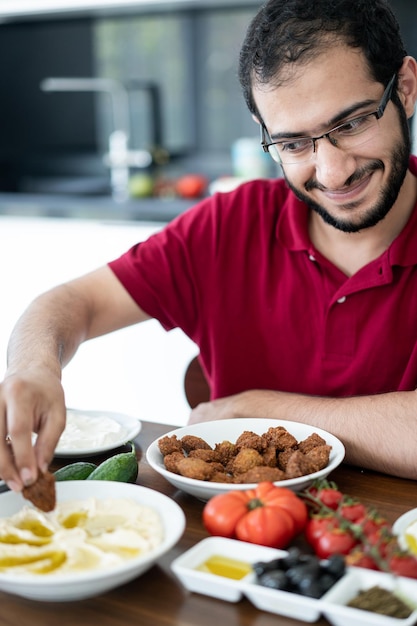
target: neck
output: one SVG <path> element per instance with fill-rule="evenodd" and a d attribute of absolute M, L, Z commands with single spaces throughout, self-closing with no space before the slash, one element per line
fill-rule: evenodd
<path fill-rule="evenodd" d="M 312 210 L 310 214 L 309 231 L 311 240 L 316 249 L 349 277 L 369 263 L 380 256 L 391 244 L 405 226 L 414 208 L 417 198 L 417 178 L 408 171 L 395 204 L 384 219 L 375 226 L 355 233 L 347 233 L 338 230 L 326 223 Z"/>

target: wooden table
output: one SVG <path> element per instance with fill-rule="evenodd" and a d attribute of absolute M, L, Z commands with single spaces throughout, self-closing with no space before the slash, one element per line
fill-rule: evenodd
<path fill-rule="evenodd" d="M 163 434 L 173 429 L 173 426 L 143 422 L 142 430 L 135 441 L 140 467 L 137 484 L 162 492 L 176 501 L 184 510 L 187 521 L 185 533 L 179 543 L 155 566 L 142 576 L 123 586 L 98 597 L 77 602 L 45 603 L 22 599 L 16 596 L 0 593 L 0 626 L 7 626 L 229 626 L 294 626 L 305 623 L 257 610 L 249 601 L 243 600 L 237 603 L 230 603 L 185 591 L 170 570 L 170 561 L 208 535 L 202 525 L 201 516 L 204 503 L 175 489 L 148 465 L 145 458 L 146 450 L 150 443 Z M 336 482 L 343 492 L 359 498 L 364 504 L 376 507 L 391 523 L 404 512 L 417 506 L 417 491 L 415 482 L 396 478 L 344 465 L 332 473 L 330 478 Z M 327 624 L 326 620 L 322 619 L 315 623 L 321 625 Z M 95 462 L 102 460 L 96 457 Z"/>

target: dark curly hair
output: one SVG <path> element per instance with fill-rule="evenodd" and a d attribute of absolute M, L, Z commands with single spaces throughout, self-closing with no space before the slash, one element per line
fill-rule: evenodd
<path fill-rule="evenodd" d="M 391 8 L 385 0 L 269 0 L 259 11 L 249 26 L 241 49 L 239 63 L 239 77 L 245 100 L 251 113 L 258 115 L 252 92 L 253 83 L 278 85 L 283 82 L 278 73 L 285 64 L 299 64 L 306 63 L 341 40 L 354 48 L 361 48 L 368 62 L 371 74 L 376 81 L 386 85 L 392 76 L 401 66 L 406 53 L 397 20 Z"/>

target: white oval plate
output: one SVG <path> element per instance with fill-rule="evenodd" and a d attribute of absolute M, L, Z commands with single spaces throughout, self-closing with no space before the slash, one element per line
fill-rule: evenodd
<path fill-rule="evenodd" d="M 100 422 L 100 418 L 110 419 L 123 427 L 123 432 L 110 442 L 104 443 L 96 443 L 85 440 L 83 445 L 75 447 L 61 446 L 59 442 L 55 452 L 55 457 L 83 457 L 97 455 L 124 445 L 129 441 L 135 438 L 141 430 L 141 422 L 137 419 L 133 417 L 119 413 L 104 411 L 81 410 L 67 408 L 67 416 L 71 413 L 79 415 L 84 415 L 88 418 L 97 419 L 97 427 L 99 428 Z"/>
<path fill-rule="evenodd" d="M 417 508 L 415 508 L 402 515 L 394 522 L 393 527 L 393 531 L 396 536 L 397 534 L 398 541 L 402 549 L 408 549 L 407 543 L 406 543 L 404 535 L 406 528 L 413 522 L 417 520 Z"/>

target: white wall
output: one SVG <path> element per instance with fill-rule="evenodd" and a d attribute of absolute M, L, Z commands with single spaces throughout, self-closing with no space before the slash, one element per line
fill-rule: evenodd
<path fill-rule="evenodd" d="M 183 390 L 183 377 L 187 365 L 198 349 L 179 329 L 166 333 L 154 319 L 140 325 L 119 331 L 84 344 L 64 371 L 63 380 L 67 405 L 73 408 L 115 411 L 135 416 L 139 419 L 176 425 L 186 425 L 189 409 Z M 160 228 L 162 224 L 152 223 L 100 222 L 94 221 L 39 218 L 18 218 L 2 216 L 0 220 L 0 280 L 1 306 L 0 343 L 0 370 L 2 377 L 5 371 L 7 342 L 16 319 L 35 296 L 48 288 L 93 269 L 116 257 L 136 242 L 143 240 Z"/>

